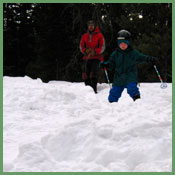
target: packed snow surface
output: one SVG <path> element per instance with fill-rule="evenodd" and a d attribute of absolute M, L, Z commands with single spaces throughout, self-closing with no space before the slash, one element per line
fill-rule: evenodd
<path fill-rule="evenodd" d="M 134 102 L 128 95 L 125 89 L 118 103 L 109 103 L 107 99 L 109 91 L 109 84 L 98 84 L 98 94 L 94 93 L 90 86 L 86 86 L 82 83 L 74 83 L 62 81 L 52 81 L 48 83 L 44 83 L 39 79 L 33 80 L 28 77 L 3 77 L 3 139 L 4 149 L 3 153 L 4 167 L 4 172 L 163 172 L 172 171 L 172 84 L 168 83 L 168 88 L 164 89 L 160 89 L 160 83 L 141 83 L 140 90 L 142 98 Z"/>

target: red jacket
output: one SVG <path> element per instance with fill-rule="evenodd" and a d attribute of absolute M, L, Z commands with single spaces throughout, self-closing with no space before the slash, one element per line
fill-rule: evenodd
<path fill-rule="evenodd" d="M 91 34 L 88 32 L 84 34 L 83 35 L 80 42 L 80 49 L 83 54 L 84 54 L 86 48 L 90 48 L 94 50 L 96 54 L 94 55 L 96 56 L 92 57 L 86 58 L 88 57 L 84 55 L 83 59 L 85 60 L 90 59 L 100 59 L 98 60 L 103 61 L 103 56 L 102 54 L 105 49 L 105 44 L 104 37 L 101 32 L 100 34 L 99 28 L 98 26 L 94 29 L 96 30 L 92 33 Z"/>

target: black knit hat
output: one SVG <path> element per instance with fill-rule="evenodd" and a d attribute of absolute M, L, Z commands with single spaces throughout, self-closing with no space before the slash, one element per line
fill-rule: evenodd
<path fill-rule="evenodd" d="M 95 23 L 96 24 L 94 20 L 89 20 L 87 23 L 88 27 L 90 25 L 94 25 L 95 27 Z"/>

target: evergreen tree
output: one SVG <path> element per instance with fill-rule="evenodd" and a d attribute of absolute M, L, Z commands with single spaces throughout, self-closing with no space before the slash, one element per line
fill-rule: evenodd
<path fill-rule="evenodd" d="M 83 55 L 80 53 L 79 44 L 82 34 L 87 31 L 87 20 L 92 19 L 97 20 L 99 27 L 105 38 L 106 44 L 106 49 L 104 53 L 104 59 L 108 60 L 112 52 L 116 48 L 117 42 L 117 32 L 122 29 L 126 29 L 132 33 L 132 45 L 141 52 L 148 55 L 159 57 L 158 68 L 164 80 L 170 82 L 172 81 L 172 5 L 168 3 L 94 3 L 48 3 L 50 4 L 42 3 L 6 3 L 4 6 L 4 38 L 3 42 L 4 50 L 4 59 L 3 61 L 4 75 L 13 76 L 29 76 L 33 78 L 40 78 L 45 82 L 52 80 L 81 81 L 81 73 L 82 59 Z M 139 80 L 142 82 L 159 81 L 152 65 L 139 65 Z M 113 74 L 111 71 L 110 76 L 112 80 Z"/>

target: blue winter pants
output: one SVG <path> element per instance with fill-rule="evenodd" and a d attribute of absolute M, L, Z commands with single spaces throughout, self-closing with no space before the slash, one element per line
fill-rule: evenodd
<path fill-rule="evenodd" d="M 138 90 L 137 83 L 133 82 L 131 83 L 130 83 L 125 86 L 112 86 L 114 87 L 110 90 L 108 99 L 110 103 L 111 102 L 118 102 L 118 100 L 121 96 L 122 92 L 123 92 L 124 88 L 127 88 L 127 92 L 130 96 L 132 98 L 136 95 L 140 95 L 139 88 Z"/>

